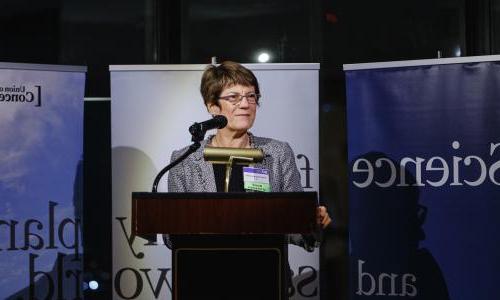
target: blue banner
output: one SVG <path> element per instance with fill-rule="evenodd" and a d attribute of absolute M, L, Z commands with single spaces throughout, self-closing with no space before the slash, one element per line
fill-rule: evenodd
<path fill-rule="evenodd" d="M 85 68 L 18 64 L 0 64 L 0 271 L 0 299 L 81 299 L 83 275 L 81 229 L 83 130 L 83 102 L 85 78 Z"/>
<path fill-rule="evenodd" d="M 351 299 L 458 299 L 471 300 L 495 298 L 500 266 L 500 239 L 498 233 L 500 223 L 500 62 L 485 57 L 471 62 L 442 59 L 420 64 L 414 61 L 408 66 L 371 65 L 367 70 L 361 66 L 347 70 L 348 156 L 350 171 L 349 186 L 350 215 Z"/>

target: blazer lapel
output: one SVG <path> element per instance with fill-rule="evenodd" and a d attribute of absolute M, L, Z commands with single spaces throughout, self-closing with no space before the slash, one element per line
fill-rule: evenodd
<path fill-rule="evenodd" d="M 205 161 L 203 157 L 203 150 L 205 146 L 204 142 L 201 147 L 193 154 L 193 159 L 195 163 L 196 173 L 198 177 L 197 183 L 202 184 L 194 189 L 206 192 L 217 192 L 215 181 L 214 173 L 212 164 Z"/>
<path fill-rule="evenodd" d="M 272 155 L 271 154 L 273 150 L 269 148 L 267 144 L 263 143 L 261 143 L 261 141 L 258 137 L 254 137 L 254 139 L 255 147 L 262 150 L 264 153 L 264 158 L 262 162 L 258 163 L 255 164 L 255 167 L 260 168 L 267 169 L 269 173 L 269 182 L 271 187 L 271 191 L 273 192 L 279 191 L 276 186 L 274 170 L 273 169 L 274 159 Z"/>

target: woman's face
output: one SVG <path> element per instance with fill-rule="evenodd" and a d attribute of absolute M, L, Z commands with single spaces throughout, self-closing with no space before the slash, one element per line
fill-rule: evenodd
<path fill-rule="evenodd" d="M 256 114 L 257 103 L 249 103 L 247 97 L 243 97 L 237 104 L 234 104 L 229 101 L 222 99 L 228 96 L 235 96 L 239 100 L 241 95 L 245 96 L 255 94 L 255 88 L 252 86 L 245 86 L 237 84 L 226 88 L 221 93 L 219 102 L 219 106 L 212 104 L 208 107 L 209 112 L 214 115 L 223 115 L 228 119 L 228 123 L 225 129 L 236 132 L 245 132 L 252 127 Z"/>

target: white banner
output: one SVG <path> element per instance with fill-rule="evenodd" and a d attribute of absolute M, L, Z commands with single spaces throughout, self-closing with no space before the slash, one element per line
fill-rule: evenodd
<path fill-rule="evenodd" d="M 163 245 L 147 245 L 145 240 L 131 237 L 131 192 L 136 191 L 150 191 L 156 173 L 169 163 L 171 152 L 191 143 L 188 128 L 192 123 L 210 118 L 203 103 L 199 90 L 200 81 L 205 65 L 175 65 L 157 66 L 111 66 L 112 127 L 113 206 L 112 210 L 114 299 L 171 299 L 171 252 Z M 318 64 L 250 64 L 245 66 L 254 72 L 259 81 L 262 97 L 255 124 L 251 130 L 254 135 L 268 137 L 288 142 L 295 153 L 304 191 L 319 189 L 319 173 Z M 290 244 L 289 249 L 290 266 L 294 274 L 293 299 L 319 299 L 319 264 L 318 251 L 309 254 L 303 249 Z M 159 186 L 159 191 L 167 191 L 165 176 Z"/>

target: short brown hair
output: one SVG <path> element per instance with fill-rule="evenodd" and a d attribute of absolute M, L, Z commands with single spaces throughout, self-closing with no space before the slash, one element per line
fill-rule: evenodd
<path fill-rule="evenodd" d="M 202 76 L 200 89 L 205 105 L 214 104 L 218 106 L 218 100 L 223 90 L 228 87 L 239 84 L 245 86 L 250 86 L 254 87 L 256 93 L 260 95 L 259 85 L 257 79 L 253 73 L 253 72 L 238 63 L 230 61 L 225 61 L 218 65 L 209 65 L 205 70 Z"/>

